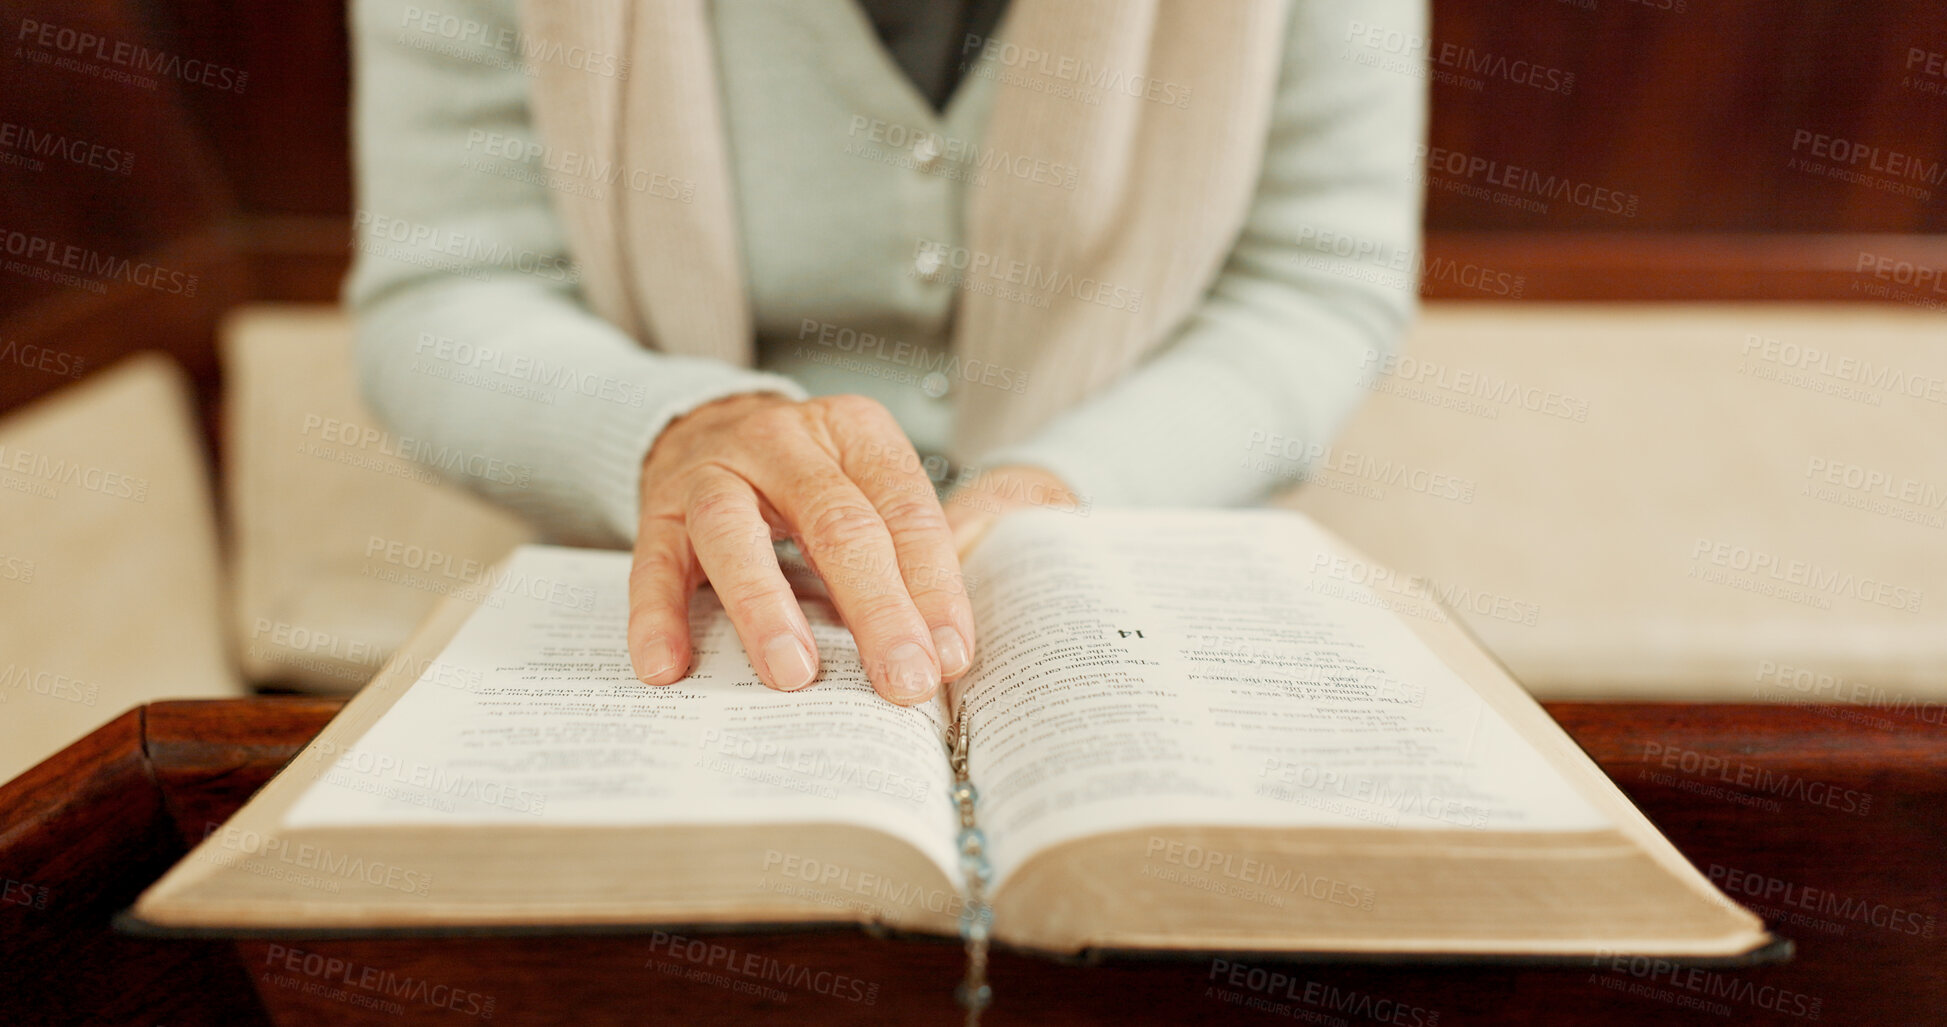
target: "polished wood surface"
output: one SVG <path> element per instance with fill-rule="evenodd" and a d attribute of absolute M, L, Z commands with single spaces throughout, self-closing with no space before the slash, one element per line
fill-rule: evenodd
<path fill-rule="evenodd" d="M 1428 226 L 1443 230 L 1755 232 L 1947 232 L 1941 183 L 1871 172 L 1872 156 L 1849 166 L 1867 174 L 1844 180 L 1802 170 L 1791 159 L 1811 156 L 1820 135 L 1880 149 L 1882 167 L 1893 167 L 1888 150 L 1914 158 L 1913 171 L 1947 160 L 1947 81 L 1926 55 L 1947 49 L 1941 6 L 1933 0 L 1803 0 L 1786 5 L 1716 0 L 1506 0 L 1497 4 L 1433 0 L 1435 52 L 1430 145 L 1626 194 L 1638 200 L 1633 217 L 1610 213 L 1597 204 L 1551 203 L 1545 213 L 1436 188 L 1429 191 Z M 1921 196 L 1889 187 L 1920 185 Z"/>
<path fill-rule="evenodd" d="M 126 714 L 0 790 L 0 874 L 9 884 L 0 912 L 0 1020 L 8 1023 L 249 1024 L 456 1023 L 573 1024 L 939 1021 L 952 1013 L 947 997 L 960 964 L 953 945 L 841 933 L 722 935 L 692 947 L 668 936 L 254 941 L 235 944 L 137 939 L 113 934 L 108 919 L 267 780 L 337 711 L 337 702 L 309 699 L 158 703 Z M 1947 1004 L 1940 860 L 1947 851 L 1947 751 L 1938 707 L 1911 715 L 1853 707 L 1550 704 L 1549 711 L 1681 849 L 1798 946 L 1792 963 L 1736 970 L 1682 971 L 1648 966 L 1552 968 L 1226 963 L 1205 959 L 1073 967 L 1002 953 L 993 968 L 1000 999 L 990 1023 L 1315 1022 L 1460 1024 L 1719 1024 L 1817 1022 L 1857 1024 L 1936 1023 Z M 771 959 L 806 972 L 783 984 L 724 970 L 724 963 Z M 1267 996 L 1273 972 L 1290 981 Z M 1253 998 L 1284 1012 L 1248 1008 Z"/>
<path fill-rule="evenodd" d="M 1915 283 L 1917 267 L 1947 270 L 1947 235 L 1484 231 L 1430 231 L 1425 243 L 1421 295 L 1428 299 L 1628 302 L 1649 301 L 1717 302 L 1726 300 L 1883 303 L 1936 312 L 1947 311 L 1947 284 Z"/>
<path fill-rule="evenodd" d="M 147 707 L 129 711 L 0 789 L 0 955 L 0 1024 L 246 1024 L 266 1022 L 249 984 L 226 946 L 215 942 L 160 943 L 118 935 L 108 928 L 110 919 L 187 850 L 146 742 Z M 244 772 L 253 790 L 301 744 L 302 737 L 279 737 L 285 746 L 260 773 Z M 208 712 L 213 722 L 256 723 L 264 710 L 256 706 Z M 213 784 L 232 772 L 200 759 L 196 764 Z M 314 732 L 333 711 L 319 708 L 308 727 Z"/>

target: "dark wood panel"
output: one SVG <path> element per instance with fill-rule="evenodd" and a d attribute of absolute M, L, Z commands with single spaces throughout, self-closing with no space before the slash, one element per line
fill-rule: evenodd
<path fill-rule="evenodd" d="M 1430 230 L 1424 242 L 1421 293 L 1427 299 L 1473 301 L 1718 301 L 1841 302 L 1900 305 L 1925 310 L 1947 309 L 1947 235 L 1807 233 L 1691 233 Z M 283 299 L 334 303 L 350 261 L 342 225 L 327 218 L 276 218 L 246 225 L 247 240 L 239 244 L 250 260 L 253 281 Z"/>
<path fill-rule="evenodd" d="M 137 709 L 122 715 L 0 789 L 0 1023 L 27 1025 L 115 1024 L 248 1025 L 265 1023 L 264 1015 L 228 946 L 209 942 L 167 943 L 118 935 L 109 928 L 110 920 L 185 852 L 144 748 L 144 710 Z"/>
<path fill-rule="evenodd" d="M 167 799 L 167 810 L 186 847 L 200 841 L 214 826 L 223 823 L 342 708 L 343 700 L 292 696 L 223 702 L 162 702 L 147 706 L 146 745 L 156 780 Z"/>
<path fill-rule="evenodd" d="M 209 141 L 213 158 L 232 185 L 239 214 L 247 219 L 296 215 L 344 215 L 351 209 L 347 4 L 340 0 L 286 0 L 272 4 L 236 0 L 172 0 L 152 6 L 149 21 L 157 38 L 180 50 L 202 54 L 246 77 L 244 87 L 234 91 L 203 89 L 185 93 L 185 112 Z M 428 10 L 440 10 L 436 3 L 421 5 Z"/>
<path fill-rule="evenodd" d="M 1939 871 L 1947 848 L 1947 739 L 1939 722 L 1887 713 L 1884 727 L 1853 724 L 1856 707 L 1809 707 L 1788 712 L 1765 706 L 1725 706 L 1550 704 L 1549 711 L 1695 865 L 1797 946 L 1791 965 L 1750 971 L 1749 978 L 1820 1000 L 1823 1021 L 1848 1024 L 1941 1022 L 1947 1019 L 1947 890 Z M 1745 1007 L 1734 1003 L 1732 1022 L 1744 1022 Z M 1754 1022 L 1796 1022 L 1801 1017 L 1775 1016 Z M 1722 1017 L 1698 1016 L 1687 1022 L 1724 1022 Z"/>
<path fill-rule="evenodd" d="M 236 206 L 215 151 L 191 115 L 190 95 L 213 91 L 225 69 L 208 54 L 158 37 L 143 5 L 124 3 L 61 4 L 39 0 L 0 0 L 0 273 L 0 412 L 14 408 L 138 349 L 162 349 L 185 363 L 205 400 L 214 399 L 217 377 L 212 330 L 221 311 L 251 295 L 244 264 L 226 227 Z"/>
<path fill-rule="evenodd" d="M 1493 162 L 1506 179 L 1510 167 L 1618 192 L 1637 200 L 1633 217 L 1569 201 L 1538 211 L 1509 204 L 1484 170 L 1448 178 L 1429 191 L 1428 224 L 1438 229 L 1864 232 L 1947 231 L 1947 185 L 1938 178 L 1947 150 L 1947 78 L 1928 70 L 1927 53 L 1947 50 L 1947 16 L 1933 0 L 1805 0 L 1786 5 L 1695 0 L 1515 0 L 1492 4 L 1435 0 L 1431 146 Z M 1865 175 L 1858 183 L 1803 169 L 1792 158 L 1816 159 L 1820 136 L 1878 149 L 1879 163 L 1890 166 L 1894 152 L 1913 160 L 1922 180 L 1872 168 L 1872 156 L 1848 167 Z M 1484 187 L 1486 197 L 1455 192 L 1460 183 Z M 1900 185 L 1921 186 L 1925 195 L 1902 194 Z"/>
<path fill-rule="evenodd" d="M 1640 202 L 1633 218 L 1566 202 L 1543 213 L 1435 189 L 1428 220 L 1434 229 L 1947 232 L 1939 187 L 1923 198 L 1888 190 L 1902 175 L 1867 171 L 1870 182 L 1845 182 L 1794 168 L 1790 158 L 1811 155 L 1812 137 L 1825 136 L 1909 157 L 1922 169 L 1947 159 L 1947 74 L 1931 56 L 1947 49 L 1947 18 L 1931 0 L 1804 0 L 1783 17 L 1774 5 L 1686 0 L 1517 0 L 1491 5 L 1435 0 L 1433 41 L 1412 51 L 1382 36 L 1388 26 L 1361 20 L 1347 25 L 1346 52 L 1385 57 L 1431 54 L 1432 146 L 1634 195 Z M 342 0 L 301 0 L 270 6 L 227 0 L 171 0 L 167 3 L 95 7 L 86 28 L 212 65 L 218 74 L 204 82 L 178 79 L 156 94 L 121 86 L 101 96 L 59 88 L 82 82 L 73 75 L 30 74 L 9 83 L 11 106 L 56 124 L 84 124 L 104 111 L 191 126 L 205 164 L 218 172 L 241 215 L 345 214 L 349 209 L 347 40 Z M 47 0 L 9 0 L 7 23 L 26 17 L 73 24 L 83 17 Z M 1353 25 L 1382 30 L 1378 46 L 1368 46 Z M 147 97 L 164 101 L 168 111 L 141 110 Z"/>
<path fill-rule="evenodd" d="M 164 297 L 182 296 L 180 269 L 153 261 L 153 256 L 188 235 L 204 232 L 227 217 L 232 204 L 210 147 L 189 117 L 185 91 L 200 88 L 184 81 L 182 58 L 196 58 L 160 47 L 136 6 L 124 3 L 63 4 L 34 0 L 0 0 L 0 219 L 0 316 L 65 298 L 98 295 L 99 289 L 164 279 L 151 290 Z"/>
<path fill-rule="evenodd" d="M 1873 303 L 1933 311 L 1947 310 L 1947 235 L 1873 234 L 1529 232 L 1525 231 L 1431 232 L 1426 239 L 1422 295 L 1430 299 L 1501 301 L 1768 301 Z"/>

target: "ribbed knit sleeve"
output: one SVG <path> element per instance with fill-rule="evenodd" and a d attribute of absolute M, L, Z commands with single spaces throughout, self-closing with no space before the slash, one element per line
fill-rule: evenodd
<path fill-rule="evenodd" d="M 356 0 L 351 16 L 354 42 L 355 258 L 345 297 L 357 323 L 359 375 L 365 399 L 411 453 L 465 485 L 524 515 L 556 538 L 624 545 L 635 537 L 641 464 L 663 426 L 699 405 L 733 394 L 764 390 L 802 399 L 802 388 L 788 379 L 716 362 L 654 353 L 585 308 L 578 293 L 579 272 L 550 203 L 549 188 L 579 188 L 522 156 L 536 139 L 528 108 L 529 79 L 510 45 L 519 25 L 513 0 L 441 3 L 438 13 L 394 0 Z"/>

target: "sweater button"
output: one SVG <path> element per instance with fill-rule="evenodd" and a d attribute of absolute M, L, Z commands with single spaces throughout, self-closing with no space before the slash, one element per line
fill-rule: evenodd
<path fill-rule="evenodd" d="M 919 170 L 931 173 L 941 165 L 943 153 L 935 137 L 928 135 L 920 138 L 913 148 L 913 155 Z"/>
<path fill-rule="evenodd" d="M 944 264 L 944 259 L 937 246 L 928 246 L 921 249 L 914 260 L 914 269 L 918 276 L 927 281 L 937 280 Z"/>
<path fill-rule="evenodd" d="M 951 379 L 943 373 L 938 371 L 934 371 L 925 375 L 919 383 L 922 392 L 930 398 L 938 399 L 944 396 L 951 390 Z"/>

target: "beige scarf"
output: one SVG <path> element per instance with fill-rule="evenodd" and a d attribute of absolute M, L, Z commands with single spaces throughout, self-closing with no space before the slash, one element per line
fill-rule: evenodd
<path fill-rule="evenodd" d="M 952 343 L 958 358 L 1028 373 L 1031 386 L 1019 393 L 990 389 L 956 390 L 954 455 L 962 460 L 1024 437 L 1126 371 L 1165 340 L 1201 299 L 1236 239 L 1257 181 L 1282 50 L 1287 0 L 1014 0 L 997 35 L 997 95 L 983 145 L 1080 169 L 1080 183 L 1073 190 L 999 174 L 969 193 L 965 249 L 945 253 L 947 274 L 963 276 Z M 523 31 L 550 44 L 628 56 L 627 77 L 598 76 L 557 61 L 536 63 L 532 110 L 545 145 L 596 165 L 646 169 L 696 184 L 690 203 L 615 188 L 595 197 L 556 193 L 587 301 L 596 312 L 655 349 L 750 365 L 754 353 L 706 0 L 524 0 Z"/>

